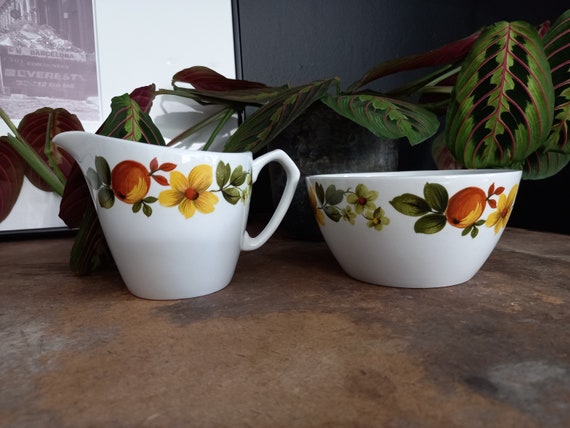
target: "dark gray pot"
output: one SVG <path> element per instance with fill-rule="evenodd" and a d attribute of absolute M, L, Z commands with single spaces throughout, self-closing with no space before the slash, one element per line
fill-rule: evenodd
<path fill-rule="evenodd" d="M 304 177 L 309 175 L 330 173 L 395 171 L 398 166 L 398 141 L 380 139 L 364 128 L 336 113 L 318 101 L 295 121 L 274 140 L 269 145 L 269 149 L 282 149 L 292 158 L 301 171 L 301 179 L 297 187 L 295 196 L 282 224 L 284 230 L 290 238 L 305 240 L 322 240 L 322 236 L 315 221 L 309 199 Z M 285 184 L 285 175 L 279 167 L 270 164 L 269 171 L 272 197 L 275 204 L 280 198 Z"/>

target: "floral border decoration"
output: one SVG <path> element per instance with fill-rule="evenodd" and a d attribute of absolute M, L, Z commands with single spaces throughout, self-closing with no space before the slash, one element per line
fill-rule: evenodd
<path fill-rule="evenodd" d="M 315 183 L 315 188 L 309 188 L 309 195 L 314 214 L 319 225 L 325 226 L 325 215 L 333 221 L 338 223 L 341 219 L 354 225 L 355 221 L 358 216 L 365 218 L 367 222 L 367 226 L 379 231 L 390 222 L 382 208 L 376 206 L 375 201 L 378 196 L 378 191 L 370 190 L 363 184 L 358 184 L 353 192 L 350 188 L 346 190 L 337 189 L 335 185 L 329 185 L 325 191 L 323 187 L 320 183 Z M 340 206 L 345 198 L 347 204 L 343 207 Z M 319 204 L 317 207 L 317 198 Z"/>
<path fill-rule="evenodd" d="M 219 199 L 216 193 L 220 193 L 225 201 L 233 205 L 240 201 L 245 202 L 251 193 L 252 181 L 251 169 L 247 171 L 240 165 L 232 169 L 230 165 L 221 161 L 217 164 L 215 175 L 217 187 L 212 188 L 214 177 L 212 166 L 205 164 L 197 165 L 186 175 L 176 169 L 177 165 L 169 162 L 159 163 L 156 157 L 151 160 L 148 168 L 139 162 L 132 160 L 121 161 L 111 169 L 106 159 L 100 156 L 95 157 L 95 168 L 88 168 L 86 176 L 89 184 L 97 193 L 98 202 L 102 208 L 109 209 L 114 206 L 116 200 L 132 205 L 133 213 L 143 212 L 148 218 L 153 214 L 152 204 L 157 202 L 164 207 L 177 207 L 187 220 L 197 212 L 205 214 L 213 212 Z M 149 195 L 152 180 L 158 184 L 170 188 L 162 191 L 156 196 Z M 169 172 L 168 178 L 161 173 Z"/>
<path fill-rule="evenodd" d="M 414 224 L 415 233 L 434 234 L 440 231 L 448 224 L 456 228 L 462 229 L 461 235 L 475 238 L 479 232 L 479 227 L 484 225 L 494 229 L 495 234 L 505 227 L 509 219 L 518 189 L 518 184 L 513 186 L 506 196 L 504 187 L 496 187 L 494 182 L 486 192 L 480 188 L 472 186 L 461 189 L 450 197 L 448 191 L 443 185 L 435 183 L 425 183 L 422 196 L 406 193 L 395 197 L 389 203 L 398 212 L 404 215 L 419 218 Z M 369 190 L 365 184 L 358 184 L 355 189 L 337 189 L 335 185 L 329 185 L 326 189 L 318 182 L 309 191 L 309 197 L 316 221 L 321 226 L 325 226 L 325 216 L 335 222 L 346 221 L 353 225 L 358 216 L 365 218 L 368 227 L 380 231 L 391 223 L 383 209 L 375 204 L 379 194 L 377 190 Z M 485 219 L 481 218 L 487 205 L 495 210 Z"/>

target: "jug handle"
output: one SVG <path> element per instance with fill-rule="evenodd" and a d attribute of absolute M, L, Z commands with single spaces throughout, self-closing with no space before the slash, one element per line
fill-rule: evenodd
<path fill-rule="evenodd" d="M 300 172 L 296 165 L 288 155 L 283 150 L 277 149 L 269 152 L 255 159 L 252 166 L 252 180 L 254 184 L 261 169 L 271 162 L 275 161 L 280 164 L 286 174 L 287 181 L 281 198 L 271 218 L 263 230 L 255 237 L 251 237 L 246 230 L 242 240 L 241 249 L 245 251 L 249 251 L 257 249 L 263 245 L 273 234 L 277 229 L 287 212 L 295 193 L 300 176 Z"/>

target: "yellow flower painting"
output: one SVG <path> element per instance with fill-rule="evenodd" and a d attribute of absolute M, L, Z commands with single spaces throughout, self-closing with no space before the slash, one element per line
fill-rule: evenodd
<path fill-rule="evenodd" d="M 499 197 L 496 211 L 490 214 L 486 221 L 486 226 L 490 227 L 494 227 L 495 234 L 500 233 L 498 232 L 506 226 L 512 211 L 513 206 L 518 189 L 518 185 L 515 185 L 510 191 L 507 197 L 503 192 Z"/>
<path fill-rule="evenodd" d="M 213 193 L 208 190 L 212 183 L 213 179 L 212 167 L 208 165 L 198 165 L 192 169 L 187 176 L 178 171 L 172 171 L 170 174 L 170 183 L 171 189 L 160 192 L 158 199 L 159 203 L 163 206 L 168 207 L 178 206 L 179 211 L 183 214 L 186 219 L 192 217 L 196 211 L 203 213 L 210 213 L 214 211 L 214 207 L 218 202 L 218 197 Z"/>

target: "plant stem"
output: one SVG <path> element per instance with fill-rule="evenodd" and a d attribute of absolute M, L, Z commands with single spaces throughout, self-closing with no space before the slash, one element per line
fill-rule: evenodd
<path fill-rule="evenodd" d="M 46 132 L 45 139 L 46 139 L 44 149 L 44 153 L 52 170 L 53 170 L 58 179 L 61 183 L 65 183 L 66 181 L 65 175 L 62 173 L 59 167 L 56 162 L 53 158 L 52 153 L 52 147 L 50 135 L 49 129 L 50 130 L 52 129 L 53 115 L 49 115 L 48 123 L 47 126 L 48 132 Z"/>
<path fill-rule="evenodd" d="M 393 96 L 409 96 L 422 91 L 425 87 L 429 87 L 433 86 L 449 77 L 450 77 L 456 74 L 460 71 L 461 67 L 457 67 L 451 68 L 451 66 L 446 66 L 426 76 L 422 77 L 402 86 L 388 92 L 388 95 Z"/>
<path fill-rule="evenodd" d="M 170 95 L 178 97 L 186 98 L 191 99 L 201 104 L 205 104 L 202 102 L 200 102 L 201 98 L 198 93 L 192 89 L 159 89 L 153 92 L 156 95 Z"/>
<path fill-rule="evenodd" d="M 49 167 L 37 153 L 37 152 L 26 143 L 11 135 L 7 135 L 8 142 L 27 164 L 51 187 L 54 192 L 62 197 L 65 185 Z"/>
<path fill-rule="evenodd" d="M 18 132 L 16 127 L 13 123 L 8 116 L 0 106 L 0 117 L 6 124 L 12 132 L 16 135 L 18 135 Z"/>
<path fill-rule="evenodd" d="M 452 68 L 448 71 L 435 77 L 430 83 L 425 86 L 433 86 L 446 79 L 454 75 L 458 74 L 461 70 L 461 66 L 457 66 L 457 67 Z M 442 71 L 444 70 L 440 70 L 440 72 Z M 440 73 L 435 73 L 438 74 Z"/>
<path fill-rule="evenodd" d="M 65 185 L 65 178 L 61 179 L 49 167 L 33 148 L 25 141 L 18 131 L 16 127 L 2 108 L 0 108 L 0 118 L 5 122 L 9 129 L 13 132 L 15 136 L 9 134 L 6 136 L 9 144 L 20 156 L 59 196 L 62 196 Z"/>
<path fill-rule="evenodd" d="M 202 150 L 206 151 L 209 149 L 215 138 L 219 133 L 224 126 L 232 116 L 234 114 L 234 110 L 231 108 L 227 108 L 221 111 L 225 111 L 224 115 L 221 119 L 216 127 L 211 134 L 208 140 L 202 149 Z"/>
<path fill-rule="evenodd" d="M 183 132 L 173 138 L 166 146 L 171 146 L 181 141 L 200 130 L 213 123 L 224 118 L 227 114 L 227 110 L 231 110 L 233 115 L 233 109 L 227 108 L 219 111 L 209 116 Z"/>

